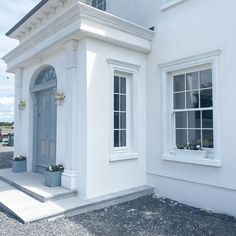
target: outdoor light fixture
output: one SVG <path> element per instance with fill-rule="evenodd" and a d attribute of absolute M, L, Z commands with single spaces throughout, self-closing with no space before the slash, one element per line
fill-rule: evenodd
<path fill-rule="evenodd" d="M 64 91 L 58 90 L 55 96 L 55 102 L 57 106 L 60 106 L 64 100 L 65 98 L 65 96 L 63 92 Z"/>
<path fill-rule="evenodd" d="M 24 100 L 20 100 L 19 104 L 18 105 L 19 110 L 22 111 L 24 110 L 26 106 L 26 102 Z"/>

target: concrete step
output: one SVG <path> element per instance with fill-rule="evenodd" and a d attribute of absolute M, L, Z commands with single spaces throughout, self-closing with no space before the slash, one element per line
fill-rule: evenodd
<path fill-rule="evenodd" d="M 45 186 L 44 181 L 44 175 L 37 173 L 28 172 L 22 173 L 13 173 L 11 169 L 3 169 L 1 170 L 0 171 L 0 180 L 1 180 L 7 183 L 25 193 L 39 201 L 44 202 L 53 200 L 57 200 L 65 198 L 72 197 L 77 195 L 77 191 L 72 191 L 68 189 L 61 187 L 54 187 L 52 188 Z"/>
<path fill-rule="evenodd" d="M 28 223 L 33 222 L 39 220 L 53 218 L 63 216 L 72 216 L 91 211 L 96 210 L 113 205 L 136 199 L 140 197 L 148 195 L 153 194 L 154 190 L 153 187 L 147 186 L 143 186 L 123 191 L 118 192 L 111 194 L 95 198 L 86 199 L 79 196 L 76 196 L 63 199 L 44 202 L 41 202 L 32 197 L 27 194 L 0 180 L 0 207 L 1 207 L 15 215 L 18 219 L 24 223 Z"/>

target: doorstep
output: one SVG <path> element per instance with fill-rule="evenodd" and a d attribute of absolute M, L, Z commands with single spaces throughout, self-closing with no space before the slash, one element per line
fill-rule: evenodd
<path fill-rule="evenodd" d="M 77 191 L 72 191 L 66 188 L 62 187 L 53 187 L 53 188 L 45 186 L 44 182 L 45 178 L 43 174 L 30 172 L 15 173 L 10 169 L 1 169 L 0 172 L 0 180 L 1 180 L 9 184 L 25 193 L 34 198 L 42 202 L 45 202 L 49 200 L 56 200 L 64 198 L 71 197 L 77 195 Z"/>
<path fill-rule="evenodd" d="M 150 195 L 154 193 L 154 188 L 146 185 L 138 187 L 123 191 L 118 192 L 95 198 L 83 198 L 80 196 L 75 196 L 62 199 L 49 201 L 45 202 L 41 202 L 18 189 L 10 185 L 5 182 L 0 180 L 0 206 L 14 215 L 23 223 L 28 223 L 33 222 L 39 220 L 54 218 L 64 216 L 69 217 L 110 206 L 133 200 L 143 196 Z"/>

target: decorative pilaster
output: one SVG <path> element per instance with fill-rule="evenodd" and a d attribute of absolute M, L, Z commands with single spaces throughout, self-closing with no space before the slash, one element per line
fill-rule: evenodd
<path fill-rule="evenodd" d="M 67 152 L 65 157 L 63 160 L 65 168 L 64 172 L 62 176 L 62 186 L 63 186 L 72 190 L 76 190 L 78 186 L 77 185 L 77 158 L 76 154 L 77 144 L 77 117 L 78 115 L 76 102 L 78 93 L 77 94 L 78 89 L 76 84 L 77 76 L 77 70 L 78 44 L 78 40 L 72 40 L 64 45 L 65 52 L 66 78 L 65 78 L 67 86 L 67 91 L 66 95 L 65 108 L 66 115 L 68 119 L 66 126 L 67 133 L 66 136 L 66 146 Z"/>
<path fill-rule="evenodd" d="M 22 68 L 18 68 L 15 72 L 15 100 L 14 111 L 15 109 L 14 116 L 14 144 L 15 142 L 14 149 L 14 155 L 20 155 L 21 153 L 21 143 L 20 145 L 21 139 L 21 113 L 18 108 L 18 104 L 21 99 L 22 99 L 23 81 L 23 73 L 24 69 Z"/>

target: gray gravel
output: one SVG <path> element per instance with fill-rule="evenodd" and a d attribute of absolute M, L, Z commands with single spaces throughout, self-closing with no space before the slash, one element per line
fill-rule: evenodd
<path fill-rule="evenodd" d="M 53 235 L 62 236 L 81 235 L 99 235 L 104 236 L 108 235 L 121 236 L 139 235 L 180 236 L 206 236 L 210 235 L 215 236 L 236 236 L 236 219 L 223 215 L 212 214 L 195 208 L 189 207 L 167 199 L 160 199 L 153 196 L 148 196 L 130 202 L 81 215 L 70 218 L 62 218 L 51 221 L 42 221 L 25 225 L 22 224 L 5 212 L 0 211 L 0 235 L 7 235 L 11 236 L 24 235 L 38 235 L 42 236 Z"/>

